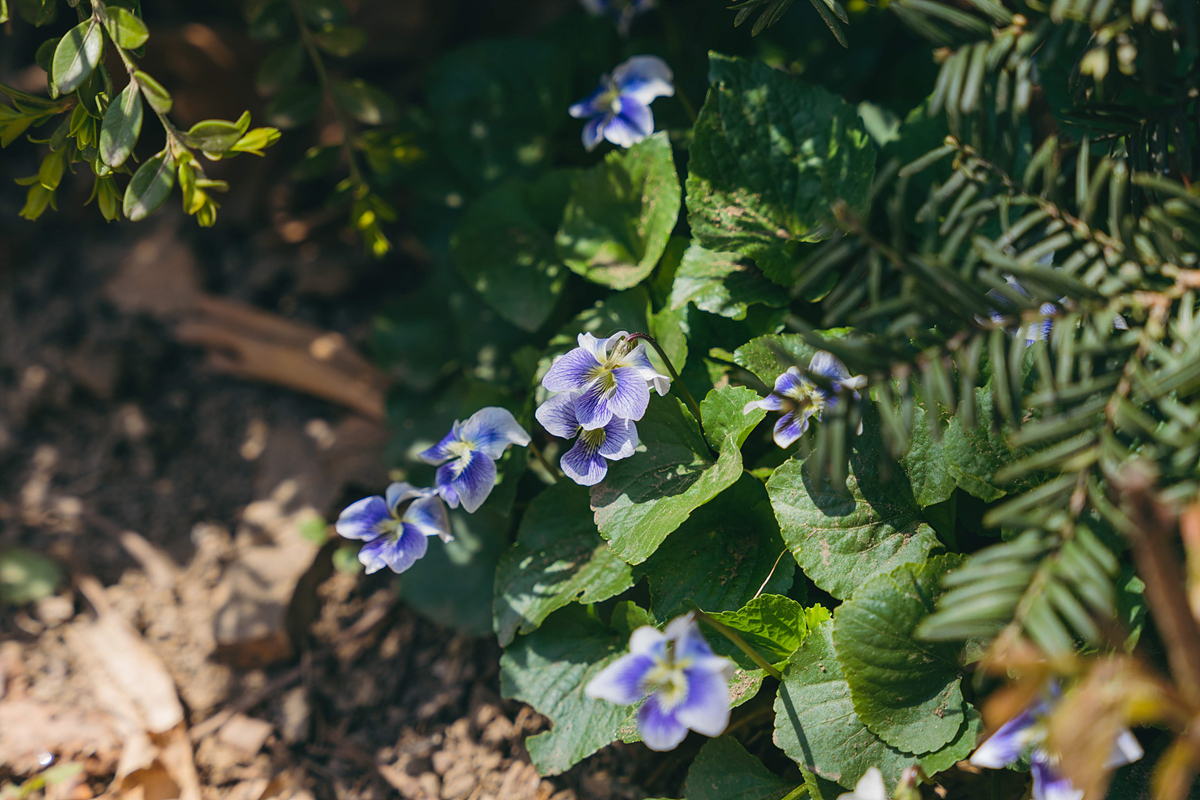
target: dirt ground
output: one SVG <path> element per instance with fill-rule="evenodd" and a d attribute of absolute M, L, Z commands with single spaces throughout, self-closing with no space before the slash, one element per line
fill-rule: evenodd
<path fill-rule="evenodd" d="M 363 258 L 317 215 L 302 216 L 274 181 L 283 167 L 271 159 L 247 164 L 215 230 L 202 232 L 176 210 L 177 198 L 147 223 L 104 225 L 89 206 L 84 180 L 60 193 L 59 209 L 36 224 L 16 218 L 24 193 L 11 179 L 36 170 L 36 151 L 26 144 L 0 153 L 0 552 L 19 547 L 51 558 L 64 572 L 60 590 L 32 605 L 0 607 L 0 787 L 47 774 L 47 797 L 302 799 L 395 797 L 494 800 L 641 798 L 635 749 L 615 745 L 563 776 L 542 780 L 530 765 L 522 740 L 548 723 L 529 708 L 499 698 L 498 648 L 493 639 L 465 637 L 422 619 L 397 599 L 391 577 L 339 571 L 331 564 L 336 542 L 324 526 L 346 502 L 386 484 L 382 398 L 387 381 L 364 358 L 370 316 L 381 286 L 414 265 L 405 251 L 381 264 Z M 230 89 L 244 65 L 230 64 L 226 83 L 189 81 L 188 38 L 195 30 L 159 25 L 154 30 L 181 115 L 203 116 L 212 97 Z M 401 3 L 384 35 L 405 34 L 414 72 L 454 30 L 432 2 Z M 40 76 L 0 53 L 0 81 L 35 86 Z M 329 385 L 353 386 L 352 397 L 330 395 Z M 250 46 L 233 35 L 231 49 L 239 55 Z"/>

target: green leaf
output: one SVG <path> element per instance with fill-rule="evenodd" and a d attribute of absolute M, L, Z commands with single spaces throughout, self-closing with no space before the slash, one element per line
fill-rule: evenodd
<path fill-rule="evenodd" d="M 204 120 L 193 125 L 182 137 L 185 143 L 190 147 L 198 149 L 210 157 L 222 155 L 235 145 L 248 129 L 250 118 L 247 111 L 236 123 L 224 120 Z"/>
<path fill-rule="evenodd" d="M 299 77 L 305 62 L 305 49 L 301 42 L 298 41 L 279 46 L 269 52 L 260 65 L 256 75 L 256 88 L 259 93 L 266 96 L 273 95 L 294 83 Z"/>
<path fill-rule="evenodd" d="M 667 619 L 697 607 L 709 612 L 735 611 L 743 607 L 760 590 L 783 593 L 791 588 L 795 567 L 790 558 L 779 559 L 786 550 L 762 482 L 744 472 L 735 484 L 698 509 L 670 535 L 646 565 L 653 611 L 660 619 Z M 755 665 L 741 664 L 750 670 Z"/>
<path fill-rule="evenodd" d="M 873 426 L 856 439 L 845 484 L 838 487 L 813 475 L 809 463 L 817 463 L 815 458 L 803 461 L 793 458 L 776 469 L 766 485 L 785 541 L 804 572 L 819 587 L 842 600 L 850 596 L 855 589 L 876 573 L 889 571 L 903 563 L 922 561 L 940 543 L 931 527 L 925 523 L 910 488 L 895 464 L 883 462 L 884 449 Z"/>
<path fill-rule="evenodd" d="M 426 93 L 436 135 L 450 163 L 473 185 L 490 184 L 514 175 L 534 173 L 549 161 L 551 136 L 567 119 L 569 65 L 554 45 L 525 39 L 505 39 L 479 42 L 453 51 L 441 59 L 429 72 Z"/>
<path fill-rule="evenodd" d="M 62 572 L 55 562 L 32 551 L 22 548 L 14 548 L 0 552 L 0 602 L 18 605 L 34 602 L 54 593 L 63 580 Z"/>
<path fill-rule="evenodd" d="M 874 174 L 875 150 L 854 108 L 826 90 L 763 64 L 714 54 L 710 54 L 710 91 L 696 123 L 687 179 L 688 221 L 697 240 L 708 249 L 738 252 L 753 258 L 769 279 L 788 282 L 796 244 L 826 238 L 831 229 L 833 203 L 840 200 L 857 216 L 866 213 Z"/>
<path fill-rule="evenodd" d="M 775 307 L 785 306 L 788 301 L 786 293 L 766 278 L 758 268 L 732 254 L 708 250 L 693 242 L 686 251 L 676 273 L 669 300 L 670 307 L 678 309 L 690 302 L 703 311 L 737 320 L 745 319 L 748 305 L 760 303 Z"/>
<path fill-rule="evenodd" d="M 493 609 L 494 629 L 502 646 L 510 644 L 517 633 L 531 633 L 554 611 L 573 602 L 586 603 L 600 602 L 621 593 L 633 585 L 630 567 L 612 554 L 596 529 L 591 517 L 586 490 L 566 480 L 561 481 L 544 490 L 531 502 L 522 519 L 515 544 L 501 557 L 496 576 Z"/>
<path fill-rule="evenodd" d="M 931 776 L 970 755 L 981 727 L 978 714 L 972 713 L 953 742 L 941 750 L 921 758 L 889 746 L 867 728 L 859 718 L 852 703 L 850 689 L 834 650 L 832 622 L 827 622 L 812 631 L 789 661 L 774 706 L 776 715 L 774 741 L 790 758 L 807 771 L 850 788 L 872 765 L 879 768 L 889 789 L 893 789 L 905 767 L 918 762 Z"/>
<path fill-rule="evenodd" d="M 62 95 L 73 91 L 84 82 L 100 62 L 103 52 L 104 36 L 97 18 L 93 16 L 75 26 L 64 35 L 55 49 L 51 73 L 54 85 Z"/>
<path fill-rule="evenodd" d="M 146 100 L 156 112 L 164 115 L 169 113 L 174 105 L 171 95 L 159 82 L 143 71 L 135 71 L 134 76 L 138 83 Z"/>
<path fill-rule="evenodd" d="M 332 55 L 340 57 L 348 57 L 362 48 L 366 41 L 366 33 L 360 28 L 348 25 L 335 25 L 331 24 L 313 32 L 313 38 L 319 47 Z"/>
<path fill-rule="evenodd" d="M 923 402 L 913 402 L 913 418 L 909 449 L 899 461 L 908 477 L 916 504 L 923 508 L 945 502 L 953 493 L 957 484 L 944 454 L 945 431 L 938 439 L 931 430 Z"/>
<path fill-rule="evenodd" d="M 956 736 L 964 720 L 965 706 L 960 686 L 959 643 L 918 641 L 913 634 L 920 622 L 935 610 L 936 601 L 943 591 L 939 582 L 945 573 L 961 563 L 962 557 L 955 555 L 934 556 L 921 564 L 904 564 L 889 573 L 876 576 L 856 590 L 851 599 L 839 607 L 835 615 L 834 644 L 848 681 L 855 710 L 866 726 L 891 746 L 910 752 L 924 754 L 941 748 Z"/>
<path fill-rule="evenodd" d="M 765 767 L 759 759 L 747 752 L 737 740 L 730 736 L 721 736 L 705 743 L 697 755 L 688 772 L 684 790 L 686 800 L 783 800 L 796 789 L 796 785 L 779 777 Z"/>
<path fill-rule="evenodd" d="M 531 185 L 514 179 L 487 192 L 469 206 L 451 237 L 451 259 L 462 276 L 497 313 L 516 326 L 534 332 L 543 325 L 554 310 L 569 273 L 556 254 L 552 234 L 565 202 L 572 171 L 561 170 L 548 173 Z M 556 218 L 548 227 L 545 222 L 548 216 Z"/>
<path fill-rule="evenodd" d="M 309 122 L 315 117 L 320 107 L 321 99 L 321 91 L 315 86 L 302 84 L 288 87 L 279 92 L 268 104 L 264 113 L 269 124 L 277 128 L 286 129 L 296 128 Z"/>
<path fill-rule="evenodd" d="M 591 489 L 591 504 L 599 530 L 619 557 L 631 564 L 642 563 L 693 511 L 733 484 L 743 473 L 739 447 L 745 435 L 765 414 L 757 409 L 751 415 L 741 416 L 741 408 L 754 393 L 742 387 L 727 387 L 711 392 L 702 405 L 705 423 L 726 432 L 715 462 L 694 418 L 675 397 L 652 397 L 646 414 L 637 423 L 640 442 L 634 456 L 612 463 L 606 479 Z M 737 419 L 728 411 L 737 405 Z"/>
<path fill-rule="evenodd" d="M 126 49 L 136 49 L 142 46 L 148 39 L 149 33 L 143 21 L 129 10 L 115 5 L 108 5 L 107 12 L 106 27 L 110 37 L 119 47 Z"/>
<path fill-rule="evenodd" d="M 123 210 L 126 217 L 132 221 L 139 221 L 160 207 L 165 201 L 174 185 L 175 179 L 174 169 L 175 161 L 165 149 L 147 160 L 137 171 L 127 186 L 123 201 Z"/>
<path fill-rule="evenodd" d="M 562 260 L 573 270 L 591 281 L 619 289 L 630 288 L 649 276 L 663 253 L 677 220 L 681 203 L 681 192 L 667 132 L 660 132 L 624 151 L 609 152 L 603 163 L 577 176 L 556 239 Z"/>
<path fill-rule="evenodd" d="M 381 125 L 392 121 L 398 116 L 398 109 L 394 100 L 381 89 L 361 79 L 356 79 L 349 81 L 336 81 L 331 84 L 331 92 L 335 103 L 356 120 L 367 125 Z"/>
<path fill-rule="evenodd" d="M 799 603 L 791 598 L 773 594 L 763 594 L 751 600 L 739 610 L 710 614 L 713 618 L 738 632 L 744 640 L 771 664 L 777 666 L 788 660 L 809 633 L 809 612 Z M 714 650 L 735 660 L 740 666 L 749 669 L 755 665 L 746 655 L 721 637 L 713 636 Z"/>
<path fill-rule="evenodd" d="M 105 114 L 100 133 L 100 152 L 103 162 L 114 168 L 121 166 L 131 154 L 139 138 L 143 119 L 143 111 L 141 95 L 136 83 L 131 81 L 108 108 Z"/>
<path fill-rule="evenodd" d="M 25 21 L 37 27 L 41 27 L 56 21 L 59 0 L 17 0 L 16 5 L 18 13 Z"/>
<path fill-rule="evenodd" d="M 345 22 L 349 17 L 349 12 L 340 0 L 300 0 L 299 4 L 303 15 L 310 24 L 318 26 L 329 24 Z"/>
<path fill-rule="evenodd" d="M 1017 455 L 1009 444 L 1004 429 L 992 426 L 993 412 L 993 394 L 990 380 L 987 385 L 976 390 L 976 426 L 967 428 L 958 416 L 953 417 L 943 435 L 942 454 L 947 470 L 961 489 L 986 502 L 992 502 L 1004 496 L 1007 488 L 994 479 L 1000 469 L 1016 460 Z"/>
<path fill-rule="evenodd" d="M 627 639 L 589 615 L 581 606 L 571 605 L 555 613 L 535 632 L 519 639 L 506 649 L 501 661 L 501 691 L 504 696 L 525 702 L 552 721 L 553 729 L 526 739 L 526 745 L 533 764 L 541 775 L 559 774 L 616 739 L 618 729 L 629 713 L 628 708 L 585 696 L 584 687 L 600 671 L 624 654 Z"/>
<path fill-rule="evenodd" d="M 808 344 L 799 334 L 772 334 L 756 338 L 738 348 L 734 354 L 735 363 L 752 372 L 768 386 L 773 386 L 776 378 L 790 367 L 798 365 L 806 367 L 818 349 Z"/>

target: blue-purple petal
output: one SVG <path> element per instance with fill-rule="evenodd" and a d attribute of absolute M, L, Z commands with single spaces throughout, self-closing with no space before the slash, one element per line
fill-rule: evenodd
<path fill-rule="evenodd" d="M 687 735 L 688 728 L 676 716 L 672 710 L 666 710 L 662 707 L 656 694 L 652 694 L 637 712 L 638 728 L 644 744 L 653 751 L 668 751 L 678 746 Z"/>
<path fill-rule="evenodd" d="M 604 138 L 604 129 L 611 115 L 602 115 L 591 118 L 585 125 L 582 130 L 582 142 L 586 150 L 591 153 Z"/>
<path fill-rule="evenodd" d="M 603 427 L 609 423 L 614 415 L 607 401 L 606 394 L 600 382 L 596 380 L 575 398 L 575 414 L 580 426 L 586 430 L 592 430 Z"/>
<path fill-rule="evenodd" d="M 793 410 L 782 415 L 777 421 L 774 427 L 773 438 L 777 445 L 784 448 L 788 447 L 801 437 L 807 429 L 808 419 L 811 415 L 811 410 Z"/>
<path fill-rule="evenodd" d="M 620 460 L 632 456 L 635 452 L 638 441 L 638 433 L 634 420 L 614 418 L 605 427 L 605 438 L 597 450 L 600 455 L 609 460 Z"/>
<path fill-rule="evenodd" d="M 405 524 L 400 527 L 397 536 L 381 537 L 365 545 L 360 549 L 358 559 L 364 566 L 367 574 L 372 574 L 386 566 L 396 573 L 401 573 L 407 570 L 418 560 L 425 555 L 428 546 L 426 537 L 412 526 Z"/>
<path fill-rule="evenodd" d="M 602 699 L 620 705 L 631 705 L 641 699 L 645 694 L 642 684 L 647 672 L 653 668 L 655 663 L 653 659 L 647 655 L 630 653 L 618 659 L 600 672 L 585 686 L 586 696 Z"/>
<path fill-rule="evenodd" d="M 556 437 L 567 439 L 574 437 L 580 428 L 575 411 L 575 403 L 578 392 L 562 392 L 547 399 L 535 412 L 534 416 L 547 432 Z"/>
<path fill-rule="evenodd" d="M 608 394 L 607 404 L 613 416 L 625 419 L 638 420 L 645 414 L 650 398 L 650 389 L 645 379 L 636 368 L 619 367 L 611 371 L 614 385 Z M 584 429 L 590 429 L 584 424 Z"/>
<path fill-rule="evenodd" d="M 1031 742 L 1037 719 L 1036 709 L 1027 708 L 1004 724 L 991 736 L 980 745 L 970 759 L 970 763 L 979 767 L 998 769 L 1005 767 L 1017 761 Z"/>
<path fill-rule="evenodd" d="M 591 447 L 581 435 L 576 441 L 572 448 L 561 457 L 559 465 L 564 474 L 580 485 L 587 486 L 592 486 L 603 480 L 607 473 L 608 463 L 606 459 L 598 453 L 598 449 Z"/>
<path fill-rule="evenodd" d="M 615 68 L 612 74 L 612 79 L 623 98 L 628 97 L 648 106 L 655 98 L 674 95 L 673 74 L 669 66 L 660 57 L 649 55 L 639 55 L 630 58 Z"/>
<path fill-rule="evenodd" d="M 730 701 L 725 671 L 717 665 L 719 661 L 722 667 L 727 660 L 712 656 L 684 670 L 688 688 L 685 700 L 674 710 L 678 721 L 693 730 L 711 737 L 720 735 L 728 725 L 730 713 Z"/>
<path fill-rule="evenodd" d="M 555 392 L 582 389 L 592 378 L 592 372 L 601 365 L 586 348 L 578 347 L 555 359 L 541 382 L 547 390 Z"/>
<path fill-rule="evenodd" d="M 373 496 L 359 500 L 342 510 L 335 524 L 335 531 L 344 538 L 370 541 L 380 536 L 383 531 L 383 524 L 391 519 L 385 498 L 379 496 Z"/>
<path fill-rule="evenodd" d="M 1075 788 L 1068 778 L 1060 774 L 1050 757 L 1044 750 L 1037 748 L 1031 756 L 1031 770 L 1033 777 L 1033 800 L 1082 800 L 1083 792 Z"/>
<path fill-rule="evenodd" d="M 499 407 L 486 407 L 474 413 L 462 425 L 460 432 L 461 438 L 493 460 L 499 459 L 508 445 L 527 446 L 530 441 L 530 436 L 518 422 L 509 410 Z"/>
<path fill-rule="evenodd" d="M 839 359 L 826 351 L 819 351 L 811 358 L 808 370 L 832 379 L 846 379 L 851 376 L 845 364 Z"/>
<path fill-rule="evenodd" d="M 713 656 L 713 651 L 704 638 L 695 619 L 692 614 L 686 614 L 672 620 L 664 631 L 665 635 L 674 642 L 674 649 L 679 659 L 701 660 Z"/>
<path fill-rule="evenodd" d="M 457 500 L 467 512 L 474 513 L 487 498 L 495 484 L 497 476 L 497 470 L 494 462 L 484 454 L 478 451 L 471 451 L 458 460 L 439 467 L 437 474 L 437 482 L 439 486 L 446 483 L 452 487 Z"/>
<path fill-rule="evenodd" d="M 395 482 L 389 485 L 385 493 L 385 501 L 393 516 L 401 503 L 430 494 L 428 489 L 419 489 L 406 482 Z"/>
<path fill-rule="evenodd" d="M 585 119 L 610 112 L 608 104 L 602 101 L 609 89 L 607 79 L 602 79 L 597 88 L 593 93 L 584 99 L 570 106 L 569 113 L 573 118 Z"/>
<path fill-rule="evenodd" d="M 455 422 L 452 430 L 435 445 L 421 452 L 418 456 L 423 462 L 434 465 L 440 464 L 455 456 L 449 449 L 451 444 L 459 441 L 459 423 Z"/>
<path fill-rule="evenodd" d="M 623 148 L 629 148 L 646 138 L 648 134 L 644 133 L 642 127 L 632 119 L 622 113 L 608 116 L 603 131 L 604 138 L 613 144 Z M 650 109 L 645 106 L 647 115 Z"/>
<path fill-rule="evenodd" d="M 793 396 L 802 391 L 809 382 L 805 381 L 797 367 L 793 366 L 776 378 L 773 390 L 773 394 L 781 396 Z"/>
<path fill-rule="evenodd" d="M 436 536 L 445 541 L 451 541 L 453 537 L 450 530 L 448 515 L 442 499 L 436 495 L 431 495 L 414 500 L 406 510 L 402 520 L 406 526 L 416 529 L 424 536 Z"/>

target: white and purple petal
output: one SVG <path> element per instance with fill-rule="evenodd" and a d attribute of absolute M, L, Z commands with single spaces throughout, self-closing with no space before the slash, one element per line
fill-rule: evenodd
<path fill-rule="evenodd" d="M 648 655 L 660 661 L 665 659 L 668 638 L 665 633 L 659 631 L 651 626 L 641 626 L 632 633 L 629 644 L 629 649 L 631 653 Z"/>
<path fill-rule="evenodd" d="M 450 542 L 453 538 L 450 529 L 448 515 L 442 499 L 437 494 L 419 498 L 412 502 L 406 510 L 402 519 L 404 524 L 416 530 L 423 536 L 437 536 L 444 542 Z"/>
<path fill-rule="evenodd" d="M 596 90 L 586 98 L 570 106 L 568 113 L 574 118 L 585 119 L 603 115 L 612 111 L 606 97 L 610 90 L 607 74 L 601 80 Z"/>
<path fill-rule="evenodd" d="M 762 409 L 766 411 L 777 411 L 782 410 L 783 406 L 782 398 L 772 392 L 762 399 L 748 402 L 743 409 L 743 414 L 749 414 L 756 409 Z"/>
<path fill-rule="evenodd" d="M 385 498 L 378 496 L 373 496 L 359 500 L 342 510 L 335 524 L 337 534 L 345 538 L 370 541 L 380 536 L 384 531 L 383 525 L 391 519 Z"/>
<path fill-rule="evenodd" d="M 602 364 L 606 362 L 610 349 L 629 335 L 626 331 L 620 331 L 606 338 L 599 338 L 589 333 L 580 333 L 577 337 L 578 346 L 591 353 L 598 363 Z"/>
<path fill-rule="evenodd" d="M 396 573 L 401 573 L 407 570 L 427 552 L 427 539 L 412 526 L 405 524 L 398 531 L 398 536 L 381 537 L 363 546 L 358 553 L 359 560 L 364 566 L 367 574 L 371 574 L 386 566 Z"/>
<path fill-rule="evenodd" d="M 637 369 L 626 367 L 617 367 L 611 371 L 613 386 L 607 392 L 606 402 L 614 417 L 625 419 L 638 420 L 645 414 L 650 398 L 650 389 L 645 379 Z M 585 429 L 589 429 L 587 423 L 581 423 Z"/>
<path fill-rule="evenodd" d="M 1031 754 L 1031 772 L 1033 776 L 1033 787 L 1032 796 L 1033 800 L 1082 800 L 1084 794 L 1082 790 L 1076 789 L 1068 778 L 1060 774 L 1051 757 L 1039 747 Z"/>
<path fill-rule="evenodd" d="M 628 97 L 636 100 L 643 105 L 649 105 L 655 98 L 674 95 L 673 72 L 663 59 L 652 55 L 640 55 L 632 57 L 616 67 L 612 74 L 612 80 L 619 90 L 623 98 Z"/>
<path fill-rule="evenodd" d="M 802 410 L 796 409 L 783 414 L 777 421 L 774 427 L 773 436 L 775 443 L 782 448 L 788 447 L 801 437 L 807 429 L 809 418 L 813 413 L 811 408 Z"/>
<path fill-rule="evenodd" d="M 1036 735 L 1037 717 L 1036 710 L 1031 707 L 1026 709 L 1005 723 L 993 734 L 979 746 L 969 760 L 973 766 L 996 769 L 1006 767 L 1017 761 Z"/>
<path fill-rule="evenodd" d="M 557 394 L 547 399 L 535 412 L 534 416 L 547 432 L 554 436 L 565 439 L 569 439 L 575 436 L 580 428 L 575 411 L 575 404 L 578 392 L 571 391 Z"/>
<path fill-rule="evenodd" d="M 387 487 L 385 498 L 388 509 L 394 514 L 400 505 L 404 502 L 428 495 L 431 491 L 427 489 L 419 489 L 406 482 L 394 482 Z"/>
<path fill-rule="evenodd" d="M 1119 733 L 1114 743 L 1113 751 L 1105 765 L 1109 770 L 1138 761 L 1144 756 L 1144 751 L 1137 739 L 1130 730 L 1126 728 Z"/>
<path fill-rule="evenodd" d="M 459 459 L 438 468 L 436 480 L 439 487 L 448 485 L 454 490 L 453 494 L 458 503 L 453 502 L 443 493 L 443 498 L 454 508 L 459 502 L 468 513 L 474 513 L 487 498 L 495 484 L 497 476 L 497 469 L 494 462 L 480 451 L 469 451 Z"/>
<path fill-rule="evenodd" d="M 463 424 L 460 431 L 461 438 L 493 460 L 499 459 L 509 445 L 526 446 L 530 441 L 530 436 L 518 422 L 509 410 L 499 407 L 486 407 L 474 413 Z"/>
<path fill-rule="evenodd" d="M 600 367 L 601 363 L 590 349 L 580 346 L 556 358 L 542 380 L 543 387 L 554 392 L 582 389 L 593 378 L 592 372 Z"/>
<path fill-rule="evenodd" d="M 871 766 L 862 776 L 855 785 L 854 793 L 844 793 L 838 796 L 837 800 L 888 800 L 886 788 L 881 772 L 877 767 Z"/>
<path fill-rule="evenodd" d="M 595 381 L 575 398 L 575 412 L 577 421 L 584 430 L 593 430 L 604 427 L 611 421 L 614 415 L 607 401 L 605 389 L 599 381 Z"/>
<path fill-rule="evenodd" d="M 638 442 L 638 433 L 634 420 L 614 418 L 604 428 L 605 436 L 598 448 L 598 454 L 609 460 L 619 460 L 633 456 Z"/>
<path fill-rule="evenodd" d="M 611 143 L 623 148 L 629 148 L 645 139 L 648 134 L 644 132 L 641 126 L 622 113 L 612 115 L 607 118 L 607 122 L 604 128 L 604 137 Z M 648 106 L 646 112 L 649 113 Z"/>
<path fill-rule="evenodd" d="M 844 380 L 849 378 L 850 374 L 844 363 L 831 353 L 824 351 L 819 351 L 811 358 L 808 370 L 834 380 Z"/>
<path fill-rule="evenodd" d="M 674 709 L 676 717 L 680 722 L 696 732 L 712 737 L 720 735 L 728 725 L 730 713 L 730 701 L 726 675 L 723 663 L 719 666 L 714 662 L 723 662 L 727 660 L 713 657 L 686 668 L 684 672 L 687 683 L 687 696 L 681 704 Z"/>
<path fill-rule="evenodd" d="M 664 396 L 669 391 L 671 379 L 667 376 L 658 373 L 649 358 L 645 344 L 639 344 L 619 360 L 618 366 L 635 368 L 639 373 L 660 396 Z"/>
<path fill-rule="evenodd" d="M 440 464 L 455 456 L 451 449 L 451 444 L 461 441 L 460 432 L 460 423 L 456 420 L 452 426 L 452 430 L 435 445 L 421 452 L 418 456 L 423 462 L 434 465 Z"/>
<path fill-rule="evenodd" d="M 686 736 L 688 729 L 673 712 L 663 708 L 659 701 L 658 695 L 652 694 L 637 712 L 638 728 L 644 744 L 653 751 L 667 751 L 673 749 L 681 743 Z"/>
<path fill-rule="evenodd" d="M 796 397 L 803 393 L 810 382 L 805 380 L 798 367 L 793 366 L 778 376 L 775 381 L 773 393 L 780 396 Z"/>
<path fill-rule="evenodd" d="M 647 655 L 630 653 L 621 657 L 599 672 L 585 687 L 585 694 L 590 697 L 601 699 L 620 705 L 633 705 L 645 695 L 643 684 L 646 675 L 655 665 L 654 659 Z"/>
<path fill-rule="evenodd" d="M 598 448 L 590 444 L 586 439 L 585 435 L 580 435 L 573 446 L 560 459 L 560 467 L 565 475 L 581 486 L 592 486 L 602 481 L 606 477 L 608 468 L 608 461 L 599 453 Z"/>
<path fill-rule="evenodd" d="M 693 614 L 689 613 L 675 618 L 667 626 L 664 633 L 674 644 L 673 648 L 677 659 L 700 660 L 713 656 L 713 652 L 701 632 Z"/>
<path fill-rule="evenodd" d="M 586 150 L 590 152 L 596 148 L 600 142 L 604 140 L 604 130 L 607 125 L 609 117 L 603 115 L 592 118 L 584 125 L 581 136 L 582 142 Z"/>

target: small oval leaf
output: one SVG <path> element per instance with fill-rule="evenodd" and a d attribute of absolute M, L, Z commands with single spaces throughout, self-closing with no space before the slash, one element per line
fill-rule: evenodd
<path fill-rule="evenodd" d="M 101 128 L 99 144 L 102 160 L 112 168 L 119 167 L 130 155 L 139 138 L 143 119 L 143 109 L 140 91 L 135 82 L 130 82 L 106 111 Z"/>
<path fill-rule="evenodd" d="M 244 133 L 244 128 L 235 123 L 223 120 L 206 120 L 195 124 L 187 133 L 181 135 L 187 146 L 202 150 L 206 154 L 221 154 L 227 151 L 237 143 Z"/>
<path fill-rule="evenodd" d="M 263 60 L 256 75 L 256 89 L 260 94 L 268 96 L 273 95 L 295 82 L 301 72 L 304 62 L 304 45 L 298 41 L 273 49 Z"/>
<path fill-rule="evenodd" d="M 143 95 L 153 110 L 160 114 L 166 114 L 170 112 L 173 105 L 173 100 L 169 92 L 158 82 L 147 73 L 139 70 L 135 72 L 134 76 L 141 88 Z"/>
<path fill-rule="evenodd" d="M 308 85 L 298 85 L 286 89 L 279 93 L 268 105 L 265 112 L 268 122 L 273 126 L 286 129 L 298 127 L 312 120 L 320 107 L 321 97 L 320 91 L 316 87 Z"/>
<path fill-rule="evenodd" d="M 330 25 L 321 30 L 313 32 L 313 37 L 319 47 L 332 55 L 340 57 L 347 57 L 361 49 L 366 41 L 366 33 L 358 27 L 346 25 Z"/>
<path fill-rule="evenodd" d="M 393 99 L 382 90 L 360 79 L 347 82 L 333 82 L 332 92 L 335 102 L 347 113 L 360 122 L 370 125 L 378 125 L 393 120 L 397 113 L 397 107 Z"/>
<path fill-rule="evenodd" d="M 135 222 L 143 219 L 162 205 L 166 200 L 175 182 L 174 160 L 165 149 L 149 159 L 137 170 L 126 189 L 123 202 L 123 211 L 128 219 Z"/>
<path fill-rule="evenodd" d="M 106 27 L 110 37 L 119 46 L 126 49 L 135 49 L 142 46 L 148 39 L 149 33 L 143 21 L 130 11 L 124 8 L 110 5 L 107 9 Z"/>
<path fill-rule="evenodd" d="M 92 17 L 71 29 L 59 42 L 55 49 L 52 65 L 53 80 L 60 93 L 64 94 L 75 90 L 93 71 L 101 59 L 104 39 L 96 18 Z"/>

